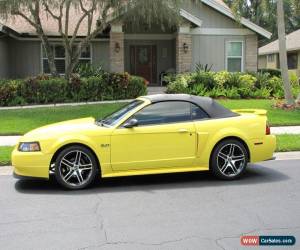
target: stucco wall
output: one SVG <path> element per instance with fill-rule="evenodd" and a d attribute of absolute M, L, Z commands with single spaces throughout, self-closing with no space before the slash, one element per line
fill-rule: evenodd
<path fill-rule="evenodd" d="M 193 64 L 192 68 L 194 69 L 197 63 L 212 65 L 212 70 L 217 71 L 226 70 L 226 42 L 233 40 L 244 41 L 244 59 L 245 57 L 245 36 L 229 36 L 207 35 L 194 35 L 192 39 L 193 39 Z M 245 67 L 245 59 L 244 61 L 244 69 Z"/>
<path fill-rule="evenodd" d="M 92 64 L 96 66 L 102 65 L 100 66 L 102 66 L 104 70 L 109 70 L 109 41 L 94 41 L 91 43 L 92 49 Z"/>
<path fill-rule="evenodd" d="M 238 23 L 233 20 L 210 7 L 204 4 L 199 1 L 199 3 L 195 4 L 190 1 L 184 1 L 182 8 L 190 13 L 195 16 L 202 20 L 202 23 L 201 27 L 204 28 L 241 28 L 241 27 Z"/>
<path fill-rule="evenodd" d="M 263 69 L 267 67 L 267 56 L 265 55 L 261 55 L 263 56 L 259 56 L 258 59 L 258 69 Z"/>
<path fill-rule="evenodd" d="M 8 44 L 8 39 L 6 38 L 0 38 L 0 79 L 3 78 L 8 78 L 9 76 L 9 61 Z"/>
<path fill-rule="evenodd" d="M 244 56 L 245 64 L 245 71 L 254 72 L 256 72 L 258 68 L 258 42 L 257 35 L 255 34 L 253 35 L 249 35 L 245 36 L 245 58 Z"/>
<path fill-rule="evenodd" d="M 274 54 L 264 55 L 259 56 L 259 60 L 258 67 L 260 69 L 265 69 L 263 68 L 270 69 L 280 69 L 279 56 L 279 54 L 277 53 L 272 53 Z M 292 74 L 296 74 L 299 78 L 300 76 L 300 51 L 298 51 L 298 65 L 297 69 L 293 69 L 289 70 L 289 73 Z M 269 55 L 274 55 L 274 61 L 269 61 L 268 58 Z"/>
<path fill-rule="evenodd" d="M 10 77 L 15 78 L 20 78 L 37 75 L 41 73 L 41 46 L 39 41 L 21 41 L 10 39 L 9 43 L 10 71 Z"/>

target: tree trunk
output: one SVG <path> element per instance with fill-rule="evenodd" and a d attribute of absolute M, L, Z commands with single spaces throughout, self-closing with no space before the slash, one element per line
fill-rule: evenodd
<path fill-rule="evenodd" d="M 292 105 L 296 104 L 295 103 L 293 98 L 291 86 L 288 72 L 287 57 L 286 41 L 285 26 L 284 13 L 283 4 L 283 0 L 278 0 L 277 3 L 277 23 L 278 29 L 279 47 L 280 67 L 283 81 L 285 98 L 287 104 Z"/>
<path fill-rule="evenodd" d="M 37 33 L 41 40 L 47 56 L 48 60 L 49 67 L 51 75 L 55 77 L 58 77 L 59 75 L 56 68 L 54 57 L 53 50 L 51 47 L 51 45 L 47 37 L 44 33 L 41 27 L 42 26 L 38 26 L 37 30 L 36 28 Z"/>
<path fill-rule="evenodd" d="M 81 53 L 81 49 L 77 47 L 80 45 L 76 45 L 77 48 L 75 50 L 71 50 L 71 54 L 66 48 L 66 58 L 67 62 L 65 74 L 65 79 L 69 80 L 73 72 L 79 61 L 80 53 Z"/>
<path fill-rule="evenodd" d="M 69 80 L 75 68 L 78 63 L 79 60 L 75 61 L 71 60 L 73 61 L 70 61 L 67 65 L 65 73 L 65 79 Z"/>
<path fill-rule="evenodd" d="M 59 75 L 56 68 L 54 57 L 53 51 L 49 42 L 48 41 L 44 41 L 44 39 L 42 39 L 42 43 L 46 53 L 48 60 L 49 68 L 51 75 L 55 77 L 59 76 Z"/>

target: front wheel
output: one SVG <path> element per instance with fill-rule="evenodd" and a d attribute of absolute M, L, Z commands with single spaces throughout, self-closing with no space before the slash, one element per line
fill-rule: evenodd
<path fill-rule="evenodd" d="M 231 139 L 229 140 L 225 140 L 219 143 L 215 148 L 212 154 L 210 165 L 213 174 L 217 177 L 221 179 L 231 180 L 239 178 L 244 172 L 246 168 L 248 161 L 248 154 L 246 149 L 244 145 L 237 140 Z"/>
<path fill-rule="evenodd" d="M 70 146 L 60 152 L 56 160 L 55 165 L 55 175 L 57 180 L 59 184 L 68 189 L 82 189 L 90 185 L 94 180 L 97 173 L 97 163 L 95 158 L 91 151 L 84 147 L 80 146 Z"/>

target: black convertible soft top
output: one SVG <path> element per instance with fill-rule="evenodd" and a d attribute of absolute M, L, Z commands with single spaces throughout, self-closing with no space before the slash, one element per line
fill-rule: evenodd
<path fill-rule="evenodd" d="M 184 101 L 192 103 L 200 107 L 212 118 L 224 118 L 238 116 L 238 114 L 233 112 L 230 110 L 217 103 L 216 101 L 209 97 L 203 97 L 185 94 L 155 94 L 157 95 L 152 95 L 144 96 L 142 97 L 149 100 L 153 103 L 167 101 Z"/>

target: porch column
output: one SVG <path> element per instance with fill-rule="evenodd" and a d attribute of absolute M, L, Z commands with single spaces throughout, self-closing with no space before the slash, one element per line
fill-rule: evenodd
<path fill-rule="evenodd" d="M 192 67 L 192 37 L 190 33 L 190 26 L 188 25 L 182 25 L 178 28 L 178 32 L 176 38 L 176 71 L 177 73 L 181 73 L 189 71 L 191 71 Z"/>
<path fill-rule="evenodd" d="M 122 24 L 113 24 L 111 28 L 110 37 L 110 52 L 109 50 L 110 58 L 110 71 L 113 72 L 124 72 L 124 34 L 122 28 Z"/>
<path fill-rule="evenodd" d="M 253 72 L 257 72 L 258 60 L 258 44 L 257 35 L 247 35 L 245 39 L 245 71 Z"/>

